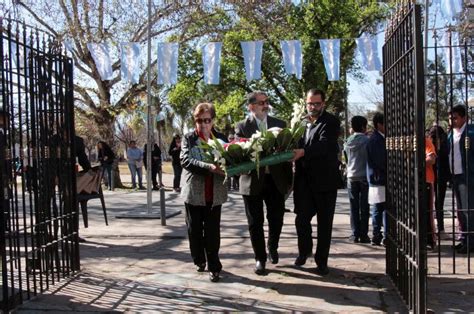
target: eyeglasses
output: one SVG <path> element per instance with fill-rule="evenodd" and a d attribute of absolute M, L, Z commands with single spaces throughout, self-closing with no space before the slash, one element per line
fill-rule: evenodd
<path fill-rule="evenodd" d="M 306 104 L 306 105 L 311 106 L 320 106 L 324 103 L 322 102 L 309 102 L 307 103 Z"/>
<path fill-rule="evenodd" d="M 255 102 L 254 104 L 261 106 L 264 106 L 266 103 L 266 105 L 270 105 L 270 102 L 267 98 L 267 100 Z"/>
<path fill-rule="evenodd" d="M 212 119 L 210 118 L 203 118 L 205 119 L 197 118 L 199 119 L 195 119 L 195 122 L 198 124 L 202 124 L 202 123 L 206 124 L 210 124 L 212 121 Z"/>

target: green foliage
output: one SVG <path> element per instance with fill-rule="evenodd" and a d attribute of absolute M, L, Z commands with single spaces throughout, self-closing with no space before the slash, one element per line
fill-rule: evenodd
<path fill-rule="evenodd" d="M 345 94 L 345 78 L 342 74 L 341 81 L 328 83 L 318 39 L 327 38 L 340 38 L 347 39 L 360 37 L 364 32 L 373 33 L 377 23 L 383 19 L 386 13 L 376 0 L 317 0 L 297 3 L 266 1 L 255 3 L 233 3 L 233 10 L 220 21 L 219 27 L 228 31 L 212 35 L 202 40 L 210 41 L 221 40 L 223 44 L 220 78 L 220 84 L 215 86 L 205 85 L 202 79 L 202 58 L 200 50 L 201 42 L 188 45 L 181 54 L 180 71 L 181 83 L 171 89 L 171 103 L 175 106 L 176 96 L 184 90 L 195 93 L 192 101 L 205 100 L 215 104 L 217 113 L 217 125 L 223 132 L 230 132 L 234 123 L 243 117 L 244 111 L 245 94 L 253 90 L 261 90 L 268 93 L 277 116 L 289 121 L 292 113 L 292 104 L 300 99 L 309 88 L 319 88 L 327 91 L 327 102 L 331 111 L 337 114 L 343 111 Z M 262 79 L 246 82 L 243 55 L 239 41 L 264 40 L 264 49 L 262 59 Z M 279 40 L 290 40 L 297 39 L 302 40 L 303 56 L 303 70 L 302 79 L 298 80 L 294 75 L 287 75 L 284 70 Z M 354 62 L 355 41 L 351 40 L 341 40 L 341 74 L 347 72 L 357 72 L 357 66 Z M 193 30 L 197 32 L 200 27 L 206 27 L 206 22 L 200 21 Z M 224 17 L 224 11 L 218 11 L 218 17 Z M 210 19 L 211 24 L 217 21 Z"/>

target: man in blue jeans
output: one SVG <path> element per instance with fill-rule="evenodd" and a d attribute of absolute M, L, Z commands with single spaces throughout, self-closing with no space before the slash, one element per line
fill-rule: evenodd
<path fill-rule="evenodd" d="M 372 222 L 373 230 L 372 245 L 379 245 L 383 242 L 385 244 L 386 233 L 385 204 L 386 169 L 386 155 L 385 138 L 384 117 L 382 113 L 376 113 L 373 118 L 373 123 L 374 131 L 367 144 L 367 175 L 369 186 L 369 202 L 372 206 Z M 384 226 L 384 231 L 383 236 L 381 230 L 382 226 Z"/>
<path fill-rule="evenodd" d="M 132 182 L 132 188 L 135 189 L 136 187 L 136 177 L 138 176 L 139 189 L 144 189 L 142 182 L 142 169 L 143 157 L 143 153 L 136 145 L 136 141 L 130 141 L 130 145 L 127 151 L 128 166 L 130 170 Z"/>
<path fill-rule="evenodd" d="M 367 144 L 369 140 L 365 133 L 367 129 L 367 119 L 361 116 L 354 116 L 351 120 L 351 126 L 354 133 L 348 138 L 344 146 L 344 153 L 347 164 L 347 184 L 350 203 L 350 218 L 352 233 L 348 241 L 355 243 L 370 243 L 370 239 L 368 235 L 369 210 L 368 197 L 368 186 L 366 168 L 367 170 Z"/>
<path fill-rule="evenodd" d="M 458 213 L 457 211 L 461 233 L 460 243 L 455 246 L 457 253 L 461 254 L 474 253 L 474 146 L 474 125 L 468 123 L 468 118 L 465 105 L 456 105 L 449 113 L 452 129 L 448 137 L 450 151 L 449 155 L 453 184 L 453 194 L 455 195 Z"/>

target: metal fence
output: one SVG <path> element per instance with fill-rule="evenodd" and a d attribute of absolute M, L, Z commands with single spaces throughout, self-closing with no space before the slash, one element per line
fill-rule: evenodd
<path fill-rule="evenodd" d="M 429 228 L 428 239 L 433 239 L 435 245 L 428 249 L 428 271 L 430 275 L 469 274 L 473 273 L 474 250 L 460 250 L 457 246 L 461 238 L 467 238 L 466 246 L 474 248 L 473 238 L 474 234 L 474 177 L 472 176 L 474 167 L 472 159 L 474 154 L 472 144 L 474 136 L 474 128 L 472 124 L 474 113 L 473 104 L 469 104 L 469 100 L 473 101 L 474 45 L 472 38 L 455 40 L 457 33 L 450 29 L 436 30 L 429 35 L 432 39 L 432 44 L 426 47 L 427 64 L 426 83 L 426 119 L 425 123 L 427 131 L 432 130 L 430 135 L 436 148 L 437 158 L 435 169 L 436 180 L 433 187 L 434 193 L 434 205 L 425 208 L 429 223 L 434 227 Z M 464 148 L 463 159 L 467 161 L 461 165 L 463 169 L 453 173 L 454 153 L 454 141 L 450 140 L 452 134 L 448 112 L 457 106 L 462 106 L 466 112 L 466 132 L 472 134 L 460 143 Z M 457 191 L 456 178 L 461 173 L 465 174 L 466 189 L 469 206 L 461 206 L 460 200 L 456 198 Z M 436 130 L 433 126 L 439 126 Z"/>
<path fill-rule="evenodd" d="M 60 47 L 51 36 L 5 18 L 0 21 L 2 41 L 0 48 L 1 64 L 1 96 L 0 155 L 1 184 L 0 203 L 0 246 L 2 283 L 0 299 L 2 309 L 6 311 L 46 289 L 51 285 L 79 270 L 78 217 L 76 202 L 75 164 L 74 147 L 73 83 L 72 61 L 63 55 Z"/>

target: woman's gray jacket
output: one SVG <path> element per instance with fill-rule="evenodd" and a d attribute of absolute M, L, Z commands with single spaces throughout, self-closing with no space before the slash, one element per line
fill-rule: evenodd
<path fill-rule="evenodd" d="M 184 169 L 184 176 L 185 180 L 181 195 L 184 198 L 184 202 L 196 206 L 206 206 L 205 195 L 205 179 L 209 174 L 213 174 L 213 201 L 212 206 L 222 205 L 227 199 L 227 187 L 224 183 L 225 176 L 214 174 L 210 172 L 211 164 L 203 161 L 202 149 L 199 147 L 200 139 L 198 135 L 195 131 L 185 135 L 182 144 L 182 148 L 180 157 L 182 166 Z M 214 131 L 213 133 L 215 137 L 226 142 L 226 137 L 222 134 Z"/>

